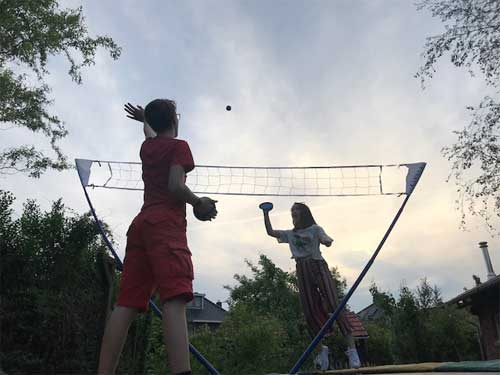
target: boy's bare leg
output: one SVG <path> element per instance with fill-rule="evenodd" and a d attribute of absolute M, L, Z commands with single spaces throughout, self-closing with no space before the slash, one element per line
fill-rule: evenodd
<path fill-rule="evenodd" d="M 186 302 L 181 299 L 167 300 L 163 305 L 163 325 L 164 337 L 171 371 L 175 374 L 179 373 L 188 372 L 191 370 L 190 363 L 189 344 L 186 317 Z"/>
<path fill-rule="evenodd" d="M 109 320 L 108 320 L 101 345 L 100 359 L 99 360 L 98 375 L 114 375 L 118 362 L 121 353 L 126 340 L 129 328 L 131 324 L 137 315 L 137 309 L 121 306 L 117 306 L 113 311 Z"/>

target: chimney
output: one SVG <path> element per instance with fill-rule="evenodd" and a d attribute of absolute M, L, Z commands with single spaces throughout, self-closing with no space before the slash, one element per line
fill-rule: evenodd
<path fill-rule="evenodd" d="M 485 260 L 487 271 L 487 276 L 488 280 L 492 279 L 492 278 L 496 277 L 496 275 L 493 269 L 490 257 L 489 255 L 487 242 L 480 242 L 479 245 L 480 249 L 482 250 L 483 256 Z"/>
<path fill-rule="evenodd" d="M 216 304 L 218 307 L 222 308 L 222 302 L 221 301 L 217 301 Z"/>

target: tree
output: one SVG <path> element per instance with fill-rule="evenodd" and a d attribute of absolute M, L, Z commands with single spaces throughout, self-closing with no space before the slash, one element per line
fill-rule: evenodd
<path fill-rule="evenodd" d="M 302 314 L 298 294 L 297 279 L 295 273 L 289 273 L 282 270 L 273 263 L 269 258 L 264 255 L 260 255 L 258 266 L 247 260 L 245 261 L 253 274 L 252 278 L 244 275 L 235 274 L 233 278 L 237 281 L 238 285 L 234 286 L 225 286 L 225 289 L 230 290 L 229 306 L 232 307 L 240 303 L 245 303 L 253 306 L 264 314 L 272 314 L 284 320 L 289 320 L 291 316 L 299 318 Z M 336 267 L 332 267 L 330 271 L 336 283 L 338 297 L 342 299 L 347 288 L 346 279 L 342 276 Z"/>
<path fill-rule="evenodd" d="M 230 290 L 230 296 L 228 302 L 230 309 L 240 304 L 245 304 L 251 306 L 255 309 L 263 314 L 269 314 L 283 320 L 294 319 L 299 319 L 301 313 L 300 302 L 298 298 L 297 280 L 294 274 L 290 274 L 277 267 L 269 258 L 264 255 L 260 255 L 258 266 L 245 259 L 245 262 L 252 272 L 252 277 L 248 277 L 244 275 L 235 274 L 234 278 L 237 282 L 237 286 L 225 286 L 225 289 Z"/>
<path fill-rule="evenodd" d="M 274 318 L 283 323 L 288 338 L 286 347 L 283 351 L 283 362 L 288 363 L 299 356 L 309 340 L 308 330 L 303 315 L 298 294 L 296 274 L 286 272 L 277 267 L 269 258 L 261 254 L 257 266 L 247 260 L 245 261 L 252 273 L 251 277 L 235 274 L 234 278 L 238 284 L 234 286 L 224 286 L 231 292 L 228 303 L 231 311 L 242 304 L 260 316 Z"/>
<path fill-rule="evenodd" d="M 54 202 L 50 211 L 42 212 L 34 200 L 26 202 L 21 216 L 15 219 L 12 207 L 14 199 L 12 194 L 0 190 L 0 277 L 1 281 L 0 322 L 2 329 L 2 339 L 0 349 L 0 362 L 7 373 L 44 373 L 69 372 L 88 373 L 95 372 L 107 306 L 106 283 L 103 267 L 103 259 L 106 248 L 89 214 L 69 216 L 61 201 Z"/>
<path fill-rule="evenodd" d="M 220 327 L 216 330 L 198 330 L 189 340 L 220 372 L 230 374 L 260 374 L 272 371 L 286 372 L 304 350 L 311 340 L 301 309 L 295 274 L 286 272 L 277 267 L 267 256 L 261 255 L 257 264 L 245 261 L 251 272 L 250 276 L 235 274 L 236 286 L 224 286 L 230 293 L 229 302 L 229 311 Z M 146 358 L 146 373 L 163 373 L 167 371 L 161 328 L 157 320 L 153 319 Z M 332 349 L 336 358 L 343 358 L 343 350 L 346 346 L 338 328 L 335 325 L 336 334 L 322 341 Z M 332 274 L 337 280 L 340 293 L 346 289 L 345 280 L 334 267 Z M 209 374 L 199 363 L 193 361 L 192 366 L 195 373 Z M 304 367 L 313 368 L 311 357 Z"/>
<path fill-rule="evenodd" d="M 408 363 L 438 361 L 454 361 L 479 359 L 480 355 L 476 340 L 476 334 L 472 316 L 464 310 L 457 309 L 456 307 L 443 304 L 438 286 L 431 286 L 424 277 L 414 292 L 403 283 L 400 287 L 398 298 L 394 298 L 390 292 L 381 292 L 374 283 L 370 288 L 373 298 L 374 304 L 383 310 L 385 314 L 377 321 L 366 325 L 370 336 L 367 344 L 368 348 L 368 360 L 373 363 L 386 364 L 388 360 L 393 360 L 398 363 Z"/>
<path fill-rule="evenodd" d="M 48 138 L 55 156 L 48 156 L 32 145 L 22 145 L 0 150 L 0 173 L 7 174 L 21 171 L 32 177 L 38 177 L 49 168 L 60 170 L 70 167 L 57 142 L 68 134 L 60 118 L 48 112 L 48 106 L 53 102 L 49 97 L 50 89 L 43 79 L 48 72 L 47 66 L 48 58 L 54 55 L 63 55 L 69 63 L 69 74 L 72 80 L 78 84 L 82 83 L 82 68 L 94 64 L 94 59 L 97 49 L 101 47 L 109 51 L 111 58 L 116 59 L 120 56 L 121 50 L 109 36 L 89 37 L 81 8 L 60 10 L 59 0 L 0 0 L 0 88 L 0 130 L 8 130 L 12 127 L 21 127 L 36 133 L 41 133 Z"/>
<path fill-rule="evenodd" d="M 442 153 L 452 164 L 452 171 L 448 179 L 454 178 L 459 196 L 457 202 L 462 214 L 462 228 L 466 222 L 466 212 L 482 217 L 491 231 L 496 231 L 492 221 L 495 217 L 500 219 L 500 34 L 500 2 L 496 0 L 420 0 L 417 4 L 417 9 L 428 9 L 434 17 L 439 17 L 445 24 L 445 30 L 442 34 L 427 38 L 423 55 L 425 61 L 416 74 L 423 84 L 427 78 L 432 78 L 437 61 L 446 54 L 450 54 L 451 62 L 457 67 L 465 67 L 473 77 L 478 68 L 488 87 L 492 89 L 492 94 L 484 96 L 478 105 L 467 107 L 471 114 L 472 120 L 463 130 L 455 132 L 459 138 L 451 146 L 443 148 Z"/>
<path fill-rule="evenodd" d="M 221 326 L 214 332 L 209 329 L 199 331 L 190 339 L 194 346 L 213 362 L 214 366 L 223 374 L 261 374 L 275 371 L 286 372 L 291 363 L 290 356 L 290 340 L 287 334 L 285 323 L 272 315 L 263 315 L 247 304 L 239 304 L 231 309 Z M 193 373 L 209 374 L 198 362 L 192 362 Z"/>
<path fill-rule="evenodd" d="M 393 343 L 392 342 L 392 332 L 390 327 L 377 323 L 368 322 L 364 324 L 364 326 L 368 333 L 369 337 L 366 341 L 366 354 L 365 361 L 370 364 L 379 365 L 384 365 L 393 364 L 394 360 L 392 350 Z"/>
<path fill-rule="evenodd" d="M 229 303 L 230 309 L 221 326 L 214 330 L 207 327 L 206 330 L 197 329 L 195 334 L 190 337 L 190 342 L 223 374 L 261 374 L 265 372 L 278 371 L 285 372 L 306 346 L 309 339 L 303 318 L 301 314 L 294 276 L 277 268 L 270 259 L 262 255 L 257 266 L 246 260 L 246 262 L 253 274 L 249 277 L 238 275 L 233 276 L 238 283 L 233 287 L 226 287 L 231 293 Z M 153 319 L 146 360 L 148 373 L 165 373 L 167 369 L 161 327 L 158 319 Z M 192 361 L 193 372 L 208 375 L 207 370 L 196 361 Z"/>
<path fill-rule="evenodd" d="M 257 266 L 248 261 L 245 261 L 254 275 L 250 277 L 236 274 L 234 278 L 239 284 L 233 287 L 225 286 L 230 292 L 229 304 L 231 309 L 240 304 L 251 306 L 261 314 L 271 316 L 285 322 L 287 334 L 292 342 L 299 342 L 303 340 L 307 343 L 308 332 L 298 294 L 297 279 L 295 273 L 289 273 L 282 270 L 264 255 L 261 255 Z M 347 286 L 346 279 L 342 277 L 337 268 L 333 267 L 331 270 L 332 276 L 336 282 L 337 291 L 339 298 L 343 298 Z M 344 343 L 336 324 L 334 324 L 334 330 L 338 333 L 327 340 L 333 341 L 339 339 L 339 344 Z M 300 354 L 304 347 L 297 347 L 298 354 L 294 352 L 292 356 Z"/>

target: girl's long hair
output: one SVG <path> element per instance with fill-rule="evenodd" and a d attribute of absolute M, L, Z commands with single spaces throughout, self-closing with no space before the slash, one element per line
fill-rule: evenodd
<path fill-rule="evenodd" d="M 300 229 L 304 229 L 316 224 L 315 220 L 309 208 L 306 204 L 297 202 L 295 202 L 293 206 L 298 207 L 300 212 L 300 218 L 298 223 L 296 223 L 293 230 L 295 231 Z"/>

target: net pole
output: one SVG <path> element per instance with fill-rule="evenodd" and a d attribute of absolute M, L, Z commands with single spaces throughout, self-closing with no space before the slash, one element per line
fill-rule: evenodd
<path fill-rule="evenodd" d="M 89 196 L 81 173 L 79 168 L 77 166 L 77 169 L 82 187 L 88 204 L 95 221 L 97 227 L 105 243 L 112 253 L 114 257 L 118 270 L 123 271 L 123 264 L 116 252 L 111 242 L 108 238 L 100 221 L 98 218 L 95 210 Z M 214 367 L 194 346 L 189 343 L 189 350 L 202 365 L 209 371 L 211 375 L 221 375 Z M 162 315 L 161 311 L 151 298 L 149 304 L 156 316 L 161 319 Z"/>
<path fill-rule="evenodd" d="M 401 206 L 372 256 L 348 292 L 330 317 L 325 323 L 295 364 L 289 371 L 289 375 L 296 374 L 307 358 L 324 336 L 326 332 L 331 326 L 347 303 L 352 295 L 355 291 L 374 262 L 374 261 L 388 237 L 403 211 L 403 210 L 411 195 L 411 192 L 404 200 Z"/>

